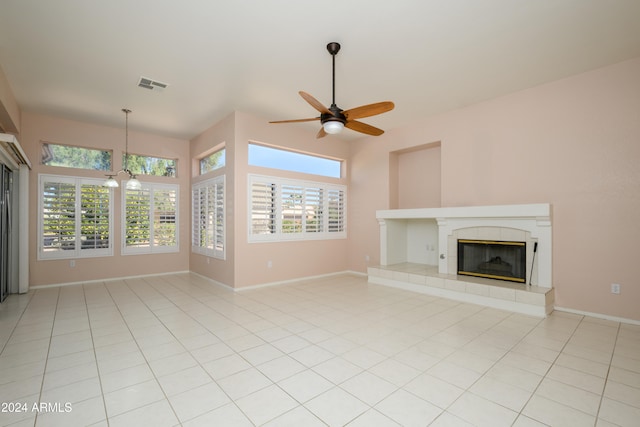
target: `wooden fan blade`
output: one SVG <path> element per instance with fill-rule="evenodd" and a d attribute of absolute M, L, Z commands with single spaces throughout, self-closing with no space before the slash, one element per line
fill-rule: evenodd
<path fill-rule="evenodd" d="M 271 121 L 268 123 L 289 123 L 302 122 L 306 122 L 315 121 L 320 119 L 320 117 L 316 117 L 314 118 L 297 119 L 289 120 Z"/>
<path fill-rule="evenodd" d="M 346 116 L 348 120 L 356 119 L 368 117 L 380 114 L 390 111 L 394 108 L 394 103 L 389 101 L 388 101 L 365 105 L 344 111 L 343 114 Z"/>
<path fill-rule="evenodd" d="M 333 115 L 333 113 L 326 107 L 312 96 L 309 94 L 303 91 L 299 91 L 300 96 L 319 112 Z"/>
<path fill-rule="evenodd" d="M 385 132 L 383 130 L 372 126 L 362 122 L 352 120 L 345 123 L 345 127 L 349 128 L 349 129 L 370 135 L 377 136 L 381 135 Z"/>
<path fill-rule="evenodd" d="M 318 139 L 325 137 L 327 134 L 324 129 L 324 127 L 321 127 L 319 131 L 316 136 L 317 140 Z"/>

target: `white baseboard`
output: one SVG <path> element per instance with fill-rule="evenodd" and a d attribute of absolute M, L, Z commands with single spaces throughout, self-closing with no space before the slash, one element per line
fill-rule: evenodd
<path fill-rule="evenodd" d="M 199 277 L 207 281 L 212 283 L 213 285 L 221 287 L 229 291 L 234 291 L 234 288 L 224 283 L 220 282 L 196 272 L 191 271 L 190 273 Z"/>
<path fill-rule="evenodd" d="M 280 281 L 248 286 L 237 288 L 231 288 L 236 292 L 240 292 L 268 287 L 284 285 L 298 282 L 307 280 L 311 280 L 323 278 L 331 277 L 348 274 L 355 275 L 361 275 L 362 277 L 366 277 L 366 274 L 348 270 L 343 271 L 324 274 L 320 275 L 308 276 Z"/>
<path fill-rule="evenodd" d="M 86 284 L 106 282 L 110 282 L 122 280 L 143 278 L 148 277 L 153 277 L 170 275 L 181 274 L 187 274 L 192 272 L 186 270 L 184 271 L 180 271 L 161 273 L 149 274 L 145 275 L 127 276 L 120 277 L 114 278 L 103 279 L 83 280 L 85 281 L 68 282 L 53 284 L 29 286 L 29 290 L 34 290 L 50 288 L 68 286 Z"/>
<path fill-rule="evenodd" d="M 623 323 L 635 325 L 640 325 L 640 320 L 629 319 L 597 313 L 590 312 L 555 306 L 554 305 L 554 310 L 562 312 L 592 317 L 610 321 Z"/>

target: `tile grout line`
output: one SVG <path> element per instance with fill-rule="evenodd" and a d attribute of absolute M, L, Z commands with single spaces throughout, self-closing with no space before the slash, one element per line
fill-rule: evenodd
<path fill-rule="evenodd" d="M 0 356 L 1 356 L 15 332 L 20 322 L 28 308 L 31 304 L 34 296 L 37 291 L 30 292 L 31 295 L 27 298 L 29 298 L 22 310 L 11 330 L 11 332 L 7 338 L 3 345 L 0 349 Z"/>
<path fill-rule="evenodd" d="M 60 301 L 61 288 L 57 288 L 57 294 L 55 308 L 53 312 L 53 319 L 51 327 L 51 333 L 49 337 L 49 343 L 46 356 L 44 370 L 42 376 L 42 381 L 38 398 L 38 404 L 42 396 L 46 374 L 46 369 L 48 365 L 51 347 L 57 314 L 58 308 Z M 36 415 L 34 419 L 34 426 L 37 425 L 38 420 L 40 413 L 36 411 Z"/>
<path fill-rule="evenodd" d="M 602 404 L 605 398 L 605 391 L 608 384 L 608 380 L 612 365 L 619 336 L 621 328 L 621 324 L 619 321 L 616 332 L 616 336 L 613 345 L 613 349 L 609 361 L 606 375 L 604 381 L 599 403 L 598 408 L 596 414 L 596 424 L 597 424 L 602 406 Z"/>
<path fill-rule="evenodd" d="M 87 303 L 86 296 L 85 284 L 83 284 L 82 287 L 89 328 L 90 333 L 92 342 L 92 350 L 94 358 L 96 365 L 96 370 L 98 375 L 98 379 L 100 386 L 102 401 L 104 409 L 105 420 L 108 427 L 110 424 L 109 417 L 108 417 L 106 401 L 102 378 L 99 367 L 95 344 L 93 329 L 91 322 L 91 316 L 89 311 L 89 307 Z M 102 281 L 101 285 L 106 289 L 106 285 Z M 109 295 L 110 299 L 111 297 L 110 293 Z M 113 299 L 110 300 L 113 302 Z"/>

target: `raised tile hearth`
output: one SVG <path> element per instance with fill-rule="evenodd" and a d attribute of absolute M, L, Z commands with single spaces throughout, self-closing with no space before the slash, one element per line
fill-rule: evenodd
<path fill-rule="evenodd" d="M 539 317 L 543 317 L 553 311 L 554 297 L 554 292 L 552 288 L 479 278 L 444 274 L 438 273 L 438 267 L 414 263 L 400 263 L 386 266 L 376 266 L 368 268 L 368 282 L 373 283 L 465 302 L 473 303 Z"/>

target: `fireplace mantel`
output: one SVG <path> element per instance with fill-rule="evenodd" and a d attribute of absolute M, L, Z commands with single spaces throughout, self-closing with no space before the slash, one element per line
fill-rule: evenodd
<path fill-rule="evenodd" d="M 452 244 L 458 233 L 486 238 L 513 240 L 512 235 L 525 235 L 530 244 L 528 258 L 532 260 L 528 267 L 532 273 L 528 281 L 539 287 L 552 288 L 552 247 L 551 204 L 523 204 L 521 205 L 508 205 L 407 209 L 381 210 L 375 213 L 380 226 L 380 260 L 382 266 L 408 262 L 437 266 L 439 274 L 451 275 L 456 274 L 455 265 L 456 250 Z M 537 252 L 533 261 L 533 246 L 533 242 L 537 242 Z"/>
<path fill-rule="evenodd" d="M 520 205 L 504 205 L 482 206 L 455 207 L 433 208 L 403 209 L 379 210 L 375 213 L 377 218 L 390 219 L 407 219 L 430 218 L 538 218 L 545 219 L 550 222 L 551 212 L 551 204 L 522 204 Z"/>

